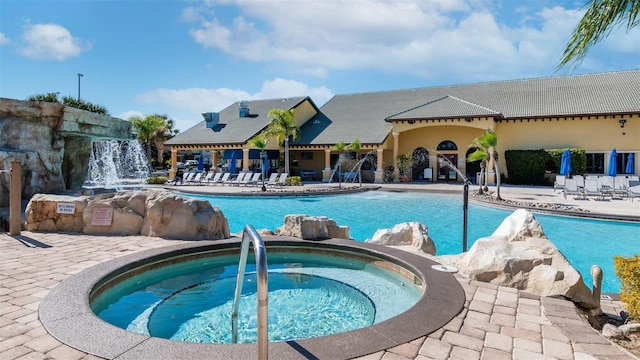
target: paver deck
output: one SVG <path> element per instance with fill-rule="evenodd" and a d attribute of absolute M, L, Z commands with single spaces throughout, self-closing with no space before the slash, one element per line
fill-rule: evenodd
<path fill-rule="evenodd" d="M 429 359 L 569 359 L 579 360 L 594 359 L 638 359 L 633 355 L 602 337 L 581 318 L 572 303 L 564 300 L 539 296 L 509 288 L 473 281 L 457 276 L 465 291 L 466 299 L 464 309 L 444 327 L 429 335 L 399 346 L 358 358 L 362 360 Z M 13 237 L 0 232 L 0 360 L 21 359 L 98 359 L 93 356 L 69 347 L 49 335 L 38 319 L 39 302 L 61 281 L 93 265 L 125 255 L 144 250 L 176 244 L 181 241 L 141 236 L 95 236 L 76 234 L 22 232 L 19 236 Z M 617 314 L 623 309 L 619 301 L 603 300 L 601 305 L 606 313 Z M 640 211 L 640 203 L 636 203 L 618 211 Z M 532 197 L 524 192 L 514 192 L 515 196 Z M 271 358 L 278 359 L 278 354 L 270 354 Z"/>

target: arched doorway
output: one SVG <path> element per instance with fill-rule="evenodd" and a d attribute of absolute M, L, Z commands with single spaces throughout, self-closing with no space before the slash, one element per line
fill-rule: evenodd
<path fill-rule="evenodd" d="M 455 168 L 451 168 L 448 164 L 449 163 L 455 167 L 458 162 L 458 157 L 457 152 L 452 154 L 450 153 L 439 153 L 438 156 L 443 159 L 438 161 L 437 178 L 440 181 L 457 181 L 457 173 Z M 438 152 L 450 152 L 458 150 L 457 145 L 453 142 L 449 140 L 445 140 L 440 143 L 437 148 Z M 447 161 L 443 160 L 446 159 Z"/>
<path fill-rule="evenodd" d="M 424 169 L 429 168 L 430 163 L 429 160 L 429 153 L 424 147 L 419 147 L 414 150 L 412 154 L 412 180 L 420 180 L 424 173 Z M 430 178 L 425 180 L 431 180 Z"/>

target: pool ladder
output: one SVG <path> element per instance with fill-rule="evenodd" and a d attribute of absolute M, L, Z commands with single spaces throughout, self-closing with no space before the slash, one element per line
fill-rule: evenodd
<path fill-rule="evenodd" d="M 253 243 L 256 267 L 257 285 L 257 320 L 258 324 L 257 333 L 258 359 L 268 359 L 268 275 L 266 249 L 263 240 L 252 225 L 246 225 L 242 237 L 240 257 L 231 317 L 232 317 L 232 342 L 237 344 L 238 330 L 238 313 L 239 301 L 242 290 L 249 247 L 249 242 Z"/>

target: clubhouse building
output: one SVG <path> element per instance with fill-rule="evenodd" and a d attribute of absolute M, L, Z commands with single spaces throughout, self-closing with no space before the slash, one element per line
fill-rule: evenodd
<path fill-rule="evenodd" d="M 241 172 L 260 168 L 260 151 L 252 147 L 250 140 L 265 131 L 270 120 L 268 114 L 271 109 L 293 109 L 301 137 L 289 142 L 291 175 L 301 174 L 308 178 L 328 182 L 331 177 L 339 155 L 332 149 L 340 141 L 348 144 L 356 140 L 361 143 L 360 158 L 366 158 L 362 166 L 363 179 L 377 183 L 385 181 L 385 171 L 398 169 L 398 156 L 405 153 L 422 166 L 412 174 L 413 180 L 461 182 L 463 178 L 437 158 L 445 158 L 471 179 L 478 171 L 477 164 L 467 162 L 466 158 L 473 150 L 470 145 L 489 128 L 496 133 L 498 141 L 497 149 L 503 174 L 510 172 L 502 159 L 506 150 L 523 150 L 583 148 L 587 155 L 587 174 L 605 174 L 614 148 L 617 152 L 618 173 L 625 173 L 629 161 L 633 162 L 634 175 L 638 174 L 640 151 L 640 70 L 625 71 L 433 87 L 375 92 L 336 95 L 320 108 L 307 96 L 276 99 L 236 102 L 218 113 L 210 112 L 203 113 L 203 121 L 166 142 L 171 149 L 171 172 L 175 172 L 178 156 L 187 151 L 199 152 L 213 164 L 227 163 L 234 158 Z M 279 168 L 278 159 L 284 150 L 274 139 L 268 139 L 267 154 L 272 170 Z"/>

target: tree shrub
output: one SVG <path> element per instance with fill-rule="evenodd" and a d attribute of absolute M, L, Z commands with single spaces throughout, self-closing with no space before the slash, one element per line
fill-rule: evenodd
<path fill-rule="evenodd" d="M 38 94 L 29 96 L 26 100 L 29 101 L 53 102 L 59 103 L 60 102 L 58 99 L 58 94 L 53 92 L 49 92 L 51 93 L 43 94 Z"/>
<path fill-rule="evenodd" d="M 586 171 L 586 151 L 581 148 L 570 148 L 571 156 L 571 165 L 572 169 L 571 174 L 574 175 L 584 175 Z M 545 150 L 549 156 L 549 157 L 554 163 L 557 169 L 560 169 L 561 165 L 562 154 L 566 148 L 562 148 L 560 149 L 547 149 Z"/>
<path fill-rule="evenodd" d="M 285 183 L 286 186 L 298 186 L 302 185 L 301 177 L 299 176 L 291 176 L 286 178 Z"/>
<path fill-rule="evenodd" d="M 545 150 L 509 150 L 505 151 L 505 160 L 509 175 L 508 182 L 512 184 L 525 185 L 545 185 L 545 180 L 544 176 L 545 172 L 545 165 L 548 159 L 548 155 Z"/>
<path fill-rule="evenodd" d="M 167 181 L 167 177 L 163 176 L 153 176 L 155 177 L 150 177 L 146 179 L 146 183 L 151 184 L 165 184 Z"/>
<path fill-rule="evenodd" d="M 620 256 L 614 256 L 614 263 L 616 276 L 618 276 L 621 282 L 620 297 L 622 302 L 626 304 L 630 317 L 636 320 L 640 320 L 640 255 L 637 254 L 632 257 L 627 258 Z"/>
<path fill-rule="evenodd" d="M 105 107 L 88 102 L 81 99 L 74 98 L 66 95 L 63 99 L 63 103 L 64 105 L 76 108 L 83 110 L 108 116 L 110 115 L 108 111 Z"/>

